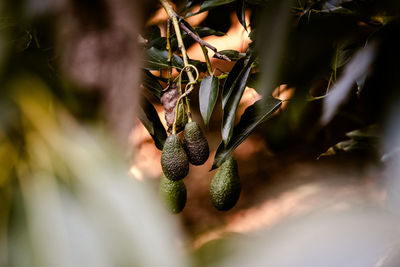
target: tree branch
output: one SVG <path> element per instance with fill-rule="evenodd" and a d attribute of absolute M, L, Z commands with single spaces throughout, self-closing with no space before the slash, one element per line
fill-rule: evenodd
<path fill-rule="evenodd" d="M 161 4 L 165 10 L 168 16 L 172 21 L 174 28 L 178 44 L 178 46 L 181 51 L 184 64 L 184 68 L 186 72 L 190 82 L 190 86 L 188 89 L 190 92 L 196 82 L 190 69 L 187 53 L 183 42 L 182 36 L 179 25 L 177 17 L 179 17 L 177 15 L 168 1 L 169 0 L 159 0 Z M 190 107 L 189 101 L 187 97 L 185 97 L 189 120 L 190 121 L 192 120 L 191 116 Z"/>
<path fill-rule="evenodd" d="M 229 61 L 231 61 L 228 57 L 224 55 L 219 53 L 217 49 L 215 47 L 208 43 L 203 40 L 186 26 L 183 22 L 180 22 L 179 25 L 182 29 L 183 30 L 197 42 L 202 46 L 207 47 L 213 51 L 214 51 L 215 55 L 215 57 Z"/>

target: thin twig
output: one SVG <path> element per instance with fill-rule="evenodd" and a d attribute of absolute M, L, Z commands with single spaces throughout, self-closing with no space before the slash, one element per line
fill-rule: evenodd
<path fill-rule="evenodd" d="M 206 47 L 204 45 L 200 44 L 200 46 L 202 50 L 205 60 L 208 72 L 211 77 L 213 74 L 213 72 L 210 59 L 208 55 L 208 51 Z M 196 30 L 189 26 L 191 31 L 198 37 L 200 37 Z"/>
<path fill-rule="evenodd" d="M 189 62 L 186 50 L 183 41 L 176 12 L 174 10 L 168 0 L 159 0 L 172 22 L 175 32 L 178 44 L 178 47 L 181 51 L 184 64 L 184 68 L 186 71 L 188 77 L 191 84 L 189 90 L 192 88 L 196 81 L 193 76 L 192 72 L 190 70 L 190 66 L 188 69 Z M 188 113 L 189 121 L 191 121 L 191 117 L 190 106 L 188 98 L 186 97 L 185 99 Z"/>
<path fill-rule="evenodd" d="M 170 42 L 171 30 L 170 31 L 171 25 L 171 21 L 169 18 L 167 21 L 167 32 L 166 34 L 167 44 L 166 44 L 168 52 L 168 61 L 167 59 L 168 67 L 168 84 L 170 84 L 172 77 L 172 51 Z"/>
<path fill-rule="evenodd" d="M 214 51 L 216 57 L 222 59 L 229 61 L 231 61 L 228 57 L 218 52 L 217 48 L 208 43 L 203 40 L 193 32 L 182 22 L 180 22 L 179 25 L 182 30 L 183 30 L 197 42 L 202 46 L 203 46 L 207 47 L 213 51 Z"/>

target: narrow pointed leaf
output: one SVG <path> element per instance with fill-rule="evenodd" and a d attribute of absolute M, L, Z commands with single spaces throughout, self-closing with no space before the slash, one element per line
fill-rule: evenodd
<path fill-rule="evenodd" d="M 236 0 L 207 0 L 202 3 L 202 4 L 199 11 L 195 13 L 188 13 L 187 16 L 188 17 L 195 15 L 196 15 L 205 11 L 207 11 L 215 7 L 231 3 L 235 1 Z"/>
<path fill-rule="evenodd" d="M 213 35 L 218 36 L 222 36 L 226 35 L 226 33 L 212 29 L 208 27 L 195 27 L 195 30 L 200 37 L 204 37 Z"/>
<path fill-rule="evenodd" d="M 149 70 L 160 70 L 169 68 L 168 61 L 168 50 L 162 50 L 152 47 L 145 51 L 145 55 L 144 64 L 145 68 Z M 179 69 L 183 68 L 184 64 L 182 58 L 175 54 L 173 54 L 171 63 L 172 67 Z M 189 59 L 189 64 L 195 65 L 200 72 L 206 70 L 206 63 L 198 60 L 193 60 Z"/>
<path fill-rule="evenodd" d="M 207 0 L 205 1 L 204 1 L 200 8 L 199 12 L 202 12 L 218 6 L 228 4 L 233 2 L 236 0 Z"/>
<path fill-rule="evenodd" d="M 156 70 L 167 69 L 168 67 L 168 51 L 166 50 L 162 50 L 152 47 L 146 50 L 144 64 L 145 62 L 145 67 L 150 70 Z M 179 56 L 175 55 L 173 55 L 171 63 L 172 67 L 179 68 L 179 69 L 183 67 L 183 61 Z"/>
<path fill-rule="evenodd" d="M 218 95 L 219 83 L 219 79 L 213 75 L 211 76 L 205 76 L 202 81 L 200 86 L 199 93 L 199 99 L 200 111 L 204 121 L 205 125 L 208 126 L 211 115 L 217 100 Z"/>
<path fill-rule="evenodd" d="M 241 98 L 246 87 L 247 80 L 249 76 L 251 69 L 251 64 L 254 58 L 246 59 L 247 62 L 243 62 L 244 67 L 236 78 L 233 82 L 229 89 L 224 86 L 223 105 L 223 110 L 222 133 L 222 137 L 223 141 L 226 146 L 229 142 L 232 135 L 236 111 Z M 228 79 L 231 74 L 230 72 Z"/>
<path fill-rule="evenodd" d="M 138 114 L 139 119 L 143 124 L 150 134 L 153 139 L 156 146 L 159 150 L 162 150 L 165 141 L 167 137 L 167 134 L 153 105 L 143 96 L 142 102 Z"/>
<path fill-rule="evenodd" d="M 246 31 L 247 31 L 247 29 L 245 17 L 245 0 L 237 0 L 236 3 L 236 14 L 239 21 Z"/>
<path fill-rule="evenodd" d="M 222 51 L 218 51 L 218 53 L 227 56 L 230 60 L 235 61 L 236 61 L 244 57 L 245 57 L 246 54 L 245 53 L 241 53 L 235 50 L 220 50 Z M 216 58 L 218 58 L 214 55 L 213 57 Z"/>
<path fill-rule="evenodd" d="M 245 65 L 245 58 L 240 58 L 235 64 L 230 72 L 224 84 L 222 92 L 222 108 L 224 109 L 225 106 L 234 88 L 233 86 L 235 82 L 239 76 Z"/>
<path fill-rule="evenodd" d="M 178 14 L 182 14 L 186 12 L 195 5 L 199 2 L 201 1 L 199 0 L 187 0 L 183 8 L 181 8 L 183 9 L 179 11 Z"/>
<path fill-rule="evenodd" d="M 219 146 L 216 153 L 213 164 L 212 169 L 218 168 L 224 161 L 233 151 L 237 147 L 253 132 L 256 127 L 265 121 L 281 106 L 282 102 L 281 100 L 271 97 L 267 97 L 269 98 L 259 100 L 255 103 L 247 108 L 241 118 L 240 122 L 234 127 L 232 137 L 226 147 L 222 141 Z"/>

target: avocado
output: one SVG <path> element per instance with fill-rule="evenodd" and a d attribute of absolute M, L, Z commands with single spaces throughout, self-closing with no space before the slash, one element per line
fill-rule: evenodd
<path fill-rule="evenodd" d="M 211 201 L 215 208 L 222 211 L 226 211 L 232 208 L 237 202 L 239 198 L 241 189 L 241 184 L 238 172 L 238 167 L 235 159 L 230 155 L 222 164 L 218 169 L 211 181 L 210 188 L 210 195 Z"/>
<path fill-rule="evenodd" d="M 165 141 L 161 157 L 161 163 L 162 169 L 166 177 L 172 181 L 176 181 L 184 178 L 187 174 L 189 170 L 189 164 L 187 156 L 185 151 L 179 138 L 176 134 L 171 134 Z"/>
<path fill-rule="evenodd" d="M 188 157 L 189 162 L 194 165 L 202 165 L 208 159 L 209 155 L 209 148 L 207 140 L 204 136 L 200 127 L 198 123 L 194 122 L 190 122 L 186 124 L 184 131 L 184 147 Z"/>
<path fill-rule="evenodd" d="M 181 212 L 184 208 L 186 203 L 187 193 L 185 185 L 182 180 L 176 181 L 171 181 L 163 174 L 160 181 L 159 190 L 159 195 L 162 202 L 167 209 L 173 213 L 177 213 Z"/>

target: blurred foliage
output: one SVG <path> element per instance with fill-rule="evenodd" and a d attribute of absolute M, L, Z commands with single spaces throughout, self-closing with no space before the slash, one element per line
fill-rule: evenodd
<path fill-rule="evenodd" d="M 147 185 L 138 182 L 128 175 L 129 166 L 110 129 L 104 127 L 103 106 L 104 100 L 100 90 L 89 90 L 67 76 L 62 62 L 59 38 L 60 24 L 59 10 L 47 1 L 1 1 L 0 6 L 0 207 L 0 266 L 18 267 L 29 266 L 75 266 L 185 266 L 185 261 L 170 244 L 180 234 L 174 223 L 167 217 Z M 48 6 L 43 12 L 33 14 L 30 8 Z M 153 249 L 159 252 L 156 258 L 152 256 Z M 88 18 L 99 14 L 84 14 Z M 89 0 L 82 5 L 92 5 Z"/>
<path fill-rule="evenodd" d="M 61 61 L 63 52 L 59 32 L 64 26 L 57 23 L 61 12 L 46 1 L 10 1 L 0 2 L 0 266 L 188 266 L 173 245 L 180 233 L 163 213 L 147 188 L 127 175 L 128 167 L 110 135 L 110 130 L 104 127 L 104 119 L 101 111 L 104 97 L 98 90 L 88 90 L 68 77 Z M 382 143 L 382 133 L 396 121 L 399 97 L 400 49 L 400 2 L 396 0 L 246 0 L 177 1 L 177 7 L 183 20 L 191 15 L 187 10 L 196 5 L 201 5 L 199 12 L 209 11 L 208 21 L 216 21 L 212 10 L 235 11 L 239 21 L 248 30 L 253 41 L 246 53 L 228 50 L 221 52 L 236 62 L 231 72 L 223 77 L 213 77 L 206 91 L 218 96 L 217 83 L 223 100 L 222 111 L 224 115 L 222 134 L 223 139 L 215 157 L 214 168 L 259 126 L 269 147 L 275 152 L 298 151 L 314 158 L 331 147 L 342 152 L 377 149 L 377 143 Z M 165 78 L 152 74 L 147 70 L 161 70 L 168 67 L 168 51 L 164 48 L 165 40 L 155 26 L 144 30 L 143 37 L 148 41 L 142 47 L 144 67 L 142 85 L 155 99 L 159 99 Z M 88 29 L 95 24 L 97 31 L 107 26 L 108 18 L 103 16 L 111 1 L 99 1 L 92 10 L 93 1 L 66 1 L 59 3 L 71 3 L 78 11 L 93 10 L 85 15 Z M 166 134 L 152 103 L 145 100 L 139 115 L 160 149 Z M 235 113 L 246 85 L 254 87 L 264 98 L 248 108 L 238 124 L 234 125 Z M 281 101 L 271 97 L 275 87 L 285 83 L 296 91 L 286 108 L 275 115 L 271 116 L 281 105 Z M 220 25 L 200 25 L 196 30 L 200 36 L 222 35 L 221 26 L 227 22 L 222 20 Z M 173 43 L 173 66 L 180 69 L 183 63 L 175 40 Z M 215 106 L 214 97 L 206 101 L 206 123 Z M 333 112 L 321 124 L 321 118 L 329 105 L 334 105 Z M 398 151 L 396 140 L 387 143 L 386 153 L 391 155 L 391 149 Z M 202 72 L 206 72 L 205 62 L 191 61 Z M 41 2 L 45 7 L 41 13 L 29 9 Z M 247 9 L 252 12 L 247 26 L 243 15 Z M 372 125 L 377 129 L 372 136 L 364 133 Z M 194 43 L 188 35 L 183 36 L 186 45 Z M 238 252 L 236 266 L 246 258 Z M 333 92 L 337 92 L 341 96 L 332 101 Z M 248 266 L 258 266 L 254 257 Z M 208 255 L 207 247 L 197 253 Z M 368 64 L 359 64 L 368 58 Z M 379 217 L 374 210 L 372 216 Z M 105 12 L 96 12 L 100 8 Z"/>

